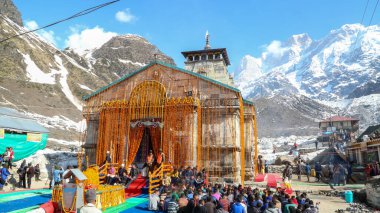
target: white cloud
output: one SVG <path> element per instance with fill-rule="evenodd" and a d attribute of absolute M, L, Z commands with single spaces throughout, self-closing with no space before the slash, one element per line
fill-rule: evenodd
<path fill-rule="evenodd" d="M 35 33 L 40 36 L 43 40 L 52 44 L 55 46 L 57 46 L 57 40 L 60 40 L 60 38 L 56 36 L 54 32 L 50 30 L 49 31 L 42 29 L 35 32 Z M 39 26 L 36 21 L 32 20 L 30 21 L 26 21 L 25 24 L 25 28 L 29 30 L 34 30 L 38 28 L 39 28 Z"/>
<path fill-rule="evenodd" d="M 261 58 L 265 60 L 268 56 L 276 58 L 279 58 L 283 56 L 285 52 L 289 50 L 289 47 L 282 47 L 282 43 L 281 42 L 277 40 L 273 40 L 269 45 L 264 46 L 265 51 L 264 51 Z"/>
<path fill-rule="evenodd" d="M 28 21 L 25 23 L 25 27 L 29 30 L 34 30 L 38 28 L 38 25 L 35 21 L 31 20 L 33 21 Z"/>
<path fill-rule="evenodd" d="M 87 51 L 85 50 L 89 50 L 101 47 L 102 45 L 108 41 L 113 37 L 117 35 L 117 33 L 113 32 L 107 32 L 102 28 L 98 26 L 96 26 L 96 27 L 88 29 L 88 28 L 80 31 L 76 28 L 71 28 L 72 33 L 65 42 L 67 47 L 69 47 L 79 54 L 82 55 Z"/>
<path fill-rule="evenodd" d="M 118 11 L 115 15 L 115 17 L 119 22 L 128 23 L 129 23 L 135 20 L 137 18 L 131 13 L 129 8 L 126 9 L 122 11 Z"/>

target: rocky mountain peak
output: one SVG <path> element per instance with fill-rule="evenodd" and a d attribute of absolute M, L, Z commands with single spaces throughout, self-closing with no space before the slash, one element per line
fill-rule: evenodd
<path fill-rule="evenodd" d="M 14 5 L 12 0 L 1 0 L 0 3 L 0 14 L 6 16 L 14 22 L 21 26 L 23 26 L 22 17 L 21 19 L 21 14 L 18 10 L 16 6 Z"/>
<path fill-rule="evenodd" d="M 308 46 L 312 43 L 312 39 L 310 37 L 307 33 L 302 33 L 304 34 L 299 34 L 291 36 L 291 37 L 288 41 L 288 43 L 292 46 Z"/>

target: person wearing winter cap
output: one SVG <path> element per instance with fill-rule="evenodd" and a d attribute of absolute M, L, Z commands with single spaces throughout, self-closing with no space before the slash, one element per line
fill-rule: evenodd
<path fill-rule="evenodd" d="M 85 195 L 85 197 L 87 204 L 80 208 L 78 212 L 81 213 L 101 213 L 102 211 L 96 208 L 95 203 L 96 205 L 96 191 L 92 189 L 88 189 Z"/>

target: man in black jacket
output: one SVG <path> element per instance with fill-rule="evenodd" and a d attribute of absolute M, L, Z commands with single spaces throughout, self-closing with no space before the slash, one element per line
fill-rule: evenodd
<path fill-rule="evenodd" d="M 34 167 L 33 168 L 32 163 L 29 163 L 26 171 L 27 177 L 27 181 L 28 187 L 30 190 L 31 186 L 31 181 L 34 176 L 35 172 Z"/>

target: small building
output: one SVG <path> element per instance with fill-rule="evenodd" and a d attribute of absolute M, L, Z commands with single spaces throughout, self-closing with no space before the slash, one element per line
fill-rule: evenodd
<path fill-rule="evenodd" d="M 320 136 L 318 137 L 318 141 L 323 142 L 329 142 L 332 140 L 350 141 L 356 139 L 354 138 L 358 135 L 359 125 L 359 119 L 352 118 L 348 117 L 338 116 L 331 116 L 333 117 L 326 118 L 326 119 L 319 122 Z"/>
<path fill-rule="evenodd" d="M 352 143 L 347 146 L 347 152 L 348 158 L 349 160 L 358 164 L 363 164 L 372 163 L 375 161 L 379 162 L 380 158 L 380 124 L 373 126 L 369 126 L 358 138 L 355 143 Z"/>
<path fill-rule="evenodd" d="M 34 120 L 17 111 L 13 109 L 4 107 L 0 107 L 0 154 L 4 153 L 7 147 L 12 147 L 14 151 L 14 161 L 17 161 L 21 159 L 25 158 L 46 147 L 48 136 L 49 131 Z"/>

